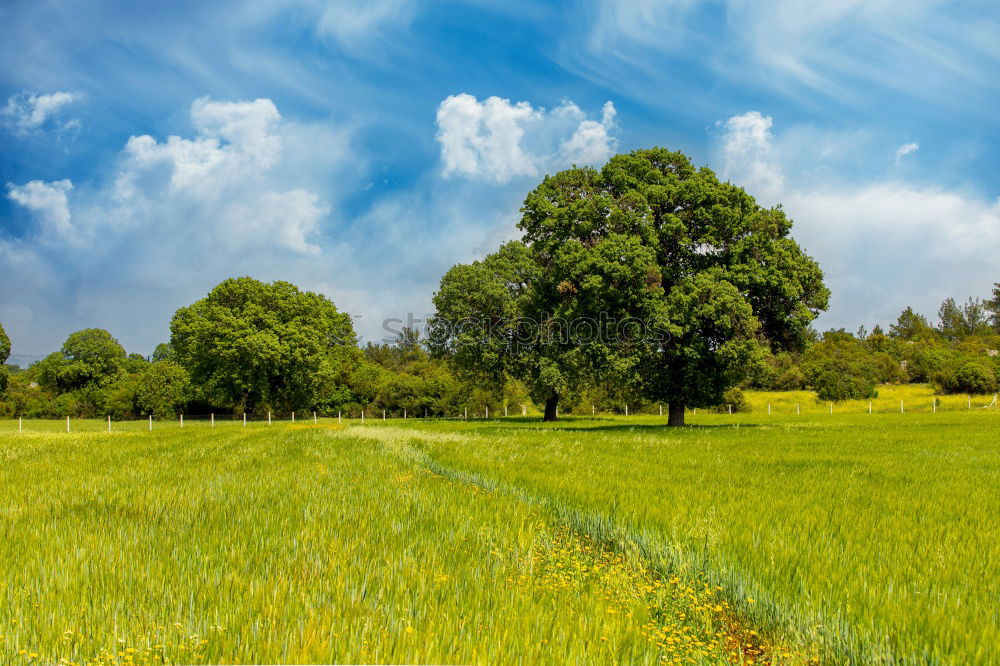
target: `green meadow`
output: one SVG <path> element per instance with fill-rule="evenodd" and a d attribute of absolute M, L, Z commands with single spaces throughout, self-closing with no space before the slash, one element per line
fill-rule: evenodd
<path fill-rule="evenodd" d="M 198 421 L 112 424 L 96 421 L 38 421 L 0 423 L 0 663 L 302 663 L 306 662 L 563 663 L 1000 663 L 1000 491 L 1000 413 L 981 396 L 971 410 L 960 397 L 934 408 L 925 388 L 883 389 L 871 412 L 864 403 L 819 403 L 809 394 L 749 394 L 751 413 L 689 413 L 689 428 L 667 430 L 657 415 L 566 417 L 551 425 L 524 418 L 480 420 L 391 420 L 252 423 Z"/>

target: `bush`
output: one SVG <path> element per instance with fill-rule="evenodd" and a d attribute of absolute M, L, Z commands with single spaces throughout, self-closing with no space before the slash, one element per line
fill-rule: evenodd
<path fill-rule="evenodd" d="M 722 403 L 712 408 L 712 411 L 719 413 L 728 413 L 731 405 L 732 413 L 743 412 L 750 412 L 751 408 L 741 389 L 734 387 L 724 392 Z"/>
<path fill-rule="evenodd" d="M 812 382 L 818 398 L 822 400 L 836 402 L 849 399 L 867 399 L 877 397 L 876 382 L 871 377 L 867 377 L 861 372 L 844 372 L 836 368 L 832 368 L 819 373 Z"/>
<path fill-rule="evenodd" d="M 997 380 L 993 369 L 978 361 L 965 361 L 952 376 L 950 381 L 943 388 L 947 391 L 953 393 L 960 393 L 981 394 L 993 392 L 997 389 Z"/>

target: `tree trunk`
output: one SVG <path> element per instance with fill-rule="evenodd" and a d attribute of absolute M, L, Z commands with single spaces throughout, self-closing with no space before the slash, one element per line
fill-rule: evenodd
<path fill-rule="evenodd" d="M 556 421 L 557 417 L 558 397 L 556 394 L 546 399 L 543 421 Z"/>
<path fill-rule="evenodd" d="M 670 401 L 669 406 L 668 427 L 683 427 L 685 424 L 685 407 L 683 403 Z"/>

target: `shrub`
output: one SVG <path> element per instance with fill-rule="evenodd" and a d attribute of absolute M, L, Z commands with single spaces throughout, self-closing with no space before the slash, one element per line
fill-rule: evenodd
<path fill-rule="evenodd" d="M 997 386 L 996 375 L 992 369 L 977 361 L 968 361 L 961 365 L 954 376 L 953 392 L 970 393 L 974 394 L 994 392 Z"/>
<path fill-rule="evenodd" d="M 734 387 L 727 390 L 723 395 L 723 403 L 712 408 L 712 411 L 719 413 L 728 413 L 731 405 L 732 413 L 743 412 L 750 412 L 751 408 L 741 389 Z"/>
<path fill-rule="evenodd" d="M 835 402 L 850 399 L 862 399 L 873 398 L 877 396 L 876 381 L 860 372 L 844 372 L 834 367 L 820 372 L 813 381 L 813 386 L 820 400 Z"/>

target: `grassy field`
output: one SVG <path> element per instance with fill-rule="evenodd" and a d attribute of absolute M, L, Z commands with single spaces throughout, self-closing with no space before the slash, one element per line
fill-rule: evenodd
<path fill-rule="evenodd" d="M 0 663 L 253 662 L 696 663 L 706 662 L 1000 663 L 1000 491 L 1000 412 L 994 409 L 932 409 L 899 411 L 891 388 L 879 394 L 897 410 L 836 407 L 833 416 L 810 396 L 753 394 L 749 415 L 689 414 L 691 428 L 667 431 L 651 416 L 567 419 L 553 426 L 520 419 L 299 424 L 194 423 L 115 424 L 116 432 L 104 434 L 105 422 L 44 423 L 0 424 Z"/>

